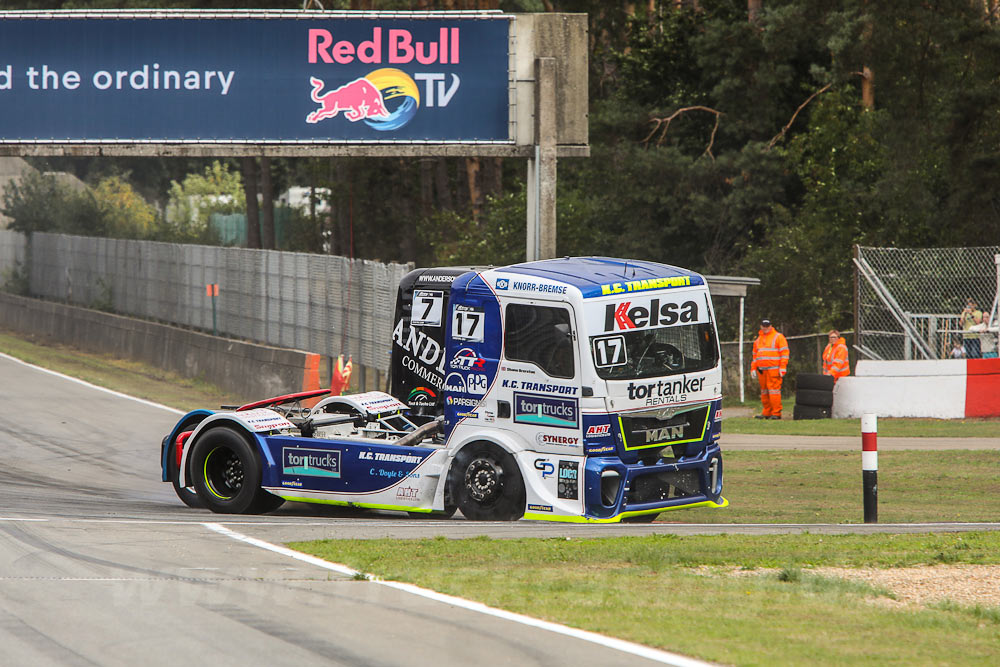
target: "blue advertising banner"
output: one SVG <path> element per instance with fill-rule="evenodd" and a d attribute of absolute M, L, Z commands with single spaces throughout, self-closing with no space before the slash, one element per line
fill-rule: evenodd
<path fill-rule="evenodd" d="M 414 142 L 511 143 L 509 124 L 509 20 L 505 17 L 394 14 L 386 18 L 303 13 L 296 18 L 214 14 L 94 15 L 0 13 L 0 143 L 151 142 L 227 143 L 232 142 L 324 143 Z"/>

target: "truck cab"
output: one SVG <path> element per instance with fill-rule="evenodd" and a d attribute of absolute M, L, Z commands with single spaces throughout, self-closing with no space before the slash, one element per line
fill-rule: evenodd
<path fill-rule="evenodd" d="M 454 491 L 488 501 L 504 493 L 518 496 L 488 518 L 515 518 L 520 508 L 526 518 L 563 521 L 650 520 L 664 510 L 696 506 L 724 507 L 720 448 L 721 368 L 714 313 L 706 282 L 699 274 L 663 264 L 596 257 L 547 260 L 479 270 L 421 269 L 402 281 L 394 337 L 394 394 L 418 413 L 443 415 L 443 431 L 454 472 L 450 477 Z M 456 498 L 465 512 L 470 498 Z"/>

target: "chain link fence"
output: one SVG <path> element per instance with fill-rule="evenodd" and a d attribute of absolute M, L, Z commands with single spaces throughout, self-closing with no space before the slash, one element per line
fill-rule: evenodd
<path fill-rule="evenodd" d="M 0 229 L 0 272 L 26 272 L 29 295 L 202 330 L 281 347 L 300 349 L 331 356 L 352 355 L 356 364 L 386 372 L 389 366 L 395 298 L 399 281 L 413 266 L 323 255 L 34 233 L 29 240 L 22 234 Z M 220 292 L 214 304 L 205 287 L 217 283 Z"/>
<path fill-rule="evenodd" d="M 997 356 L 997 298 L 1000 275 L 997 262 L 1000 246 L 914 249 L 858 247 L 855 263 L 857 348 L 863 358 L 894 360 L 911 359 L 941 359 L 951 356 L 953 343 L 965 337 L 979 340 L 981 356 Z M 976 301 L 986 325 L 983 332 L 964 332 L 959 316 L 969 298 Z"/>

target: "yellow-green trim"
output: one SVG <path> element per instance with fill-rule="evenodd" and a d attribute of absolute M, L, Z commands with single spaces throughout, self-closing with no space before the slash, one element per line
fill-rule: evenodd
<path fill-rule="evenodd" d="M 598 518 L 582 516 L 551 515 L 544 513 L 525 512 L 524 518 L 531 520 L 576 523 L 618 523 L 624 518 L 641 515 L 658 514 L 663 512 L 681 509 L 689 509 L 701 507 L 722 508 L 729 506 L 728 500 L 722 497 L 721 502 L 705 501 L 683 505 L 677 505 L 653 510 L 627 511 L 610 518 Z"/>
<path fill-rule="evenodd" d="M 700 436 L 684 440 L 665 441 L 651 444 L 629 447 L 622 421 L 622 414 L 618 415 L 619 428 L 624 446 L 626 451 L 657 447 L 662 447 L 671 445 L 684 444 L 691 442 L 697 442 L 704 439 L 711 410 L 711 403 L 698 406 L 689 409 L 679 411 L 674 414 L 682 414 L 706 407 L 705 421 Z"/>
<path fill-rule="evenodd" d="M 216 447 L 205 457 L 203 469 L 203 478 L 205 485 L 209 492 L 217 498 L 226 501 L 230 500 L 235 496 L 222 496 L 216 491 L 207 474 L 207 464 L 214 453 L 220 449 L 220 447 Z"/>
<path fill-rule="evenodd" d="M 277 489 L 271 492 L 289 501 L 317 504 L 322 504 L 373 509 L 392 510 L 423 513 L 433 513 L 435 510 L 427 508 L 419 508 L 404 506 L 387 505 L 370 503 L 362 503 L 346 501 L 305 497 L 296 497 L 288 496 L 277 493 Z"/>

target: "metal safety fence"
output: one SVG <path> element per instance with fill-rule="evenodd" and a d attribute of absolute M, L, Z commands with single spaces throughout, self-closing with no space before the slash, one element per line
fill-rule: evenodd
<path fill-rule="evenodd" d="M 937 359 L 950 357 L 956 344 L 965 340 L 971 357 L 973 351 L 984 356 L 996 356 L 998 312 L 997 296 L 1000 285 L 1000 246 L 915 249 L 860 247 L 856 248 L 855 262 L 857 351 L 865 358 L 892 360 L 913 359 Z M 962 313 L 969 299 L 975 301 L 984 321 L 972 330 L 963 330 Z M 977 342 L 974 346 L 968 344 L 969 339 Z"/>
<path fill-rule="evenodd" d="M 0 272 L 25 271 L 30 295 L 203 330 L 280 347 L 300 349 L 331 356 L 352 355 L 355 363 L 385 372 L 389 366 L 395 297 L 399 281 L 413 266 L 323 255 L 34 233 L 30 237 L 0 229 Z M 218 296 L 213 299 L 206 287 L 218 284 Z"/>

